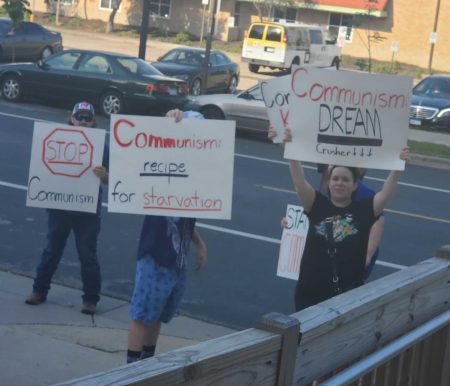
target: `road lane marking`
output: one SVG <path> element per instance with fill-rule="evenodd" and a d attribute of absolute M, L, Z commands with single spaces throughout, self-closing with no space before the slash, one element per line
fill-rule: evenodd
<path fill-rule="evenodd" d="M 392 209 L 384 209 L 385 212 L 393 213 L 420 219 L 443 223 L 448 224 L 450 224 L 450 220 L 434 217 L 423 215 L 407 212 L 394 210 Z M 268 186 L 266 185 L 255 185 L 255 186 L 266 190 L 284 193 L 292 194 L 296 195 L 296 192 L 292 190 Z"/>
<path fill-rule="evenodd" d="M 260 241 L 268 242 L 274 244 L 280 244 L 280 239 L 272 238 L 258 235 L 246 232 L 239 231 L 227 228 L 212 225 L 199 222 L 195 223 L 198 227 L 206 229 L 224 233 L 255 240 Z M 375 264 L 395 269 L 404 269 L 408 266 L 401 265 L 380 260 L 377 260 Z M 26 191 L 27 187 L 21 185 L 0 181 L 0 186 L 22 190 Z M 108 207 L 107 203 L 102 203 L 102 206 L 106 208 Z"/>
<path fill-rule="evenodd" d="M 450 190 L 414 184 L 399 181 L 397 185 L 401 185 L 409 187 L 443 193 L 450 194 Z M 250 159 L 284 165 L 288 166 L 288 162 L 284 161 L 274 160 L 266 158 L 235 153 L 235 156 L 243 158 Z M 382 182 L 384 183 L 385 179 L 380 178 L 372 177 L 366 175 L 364 178 L 365 179 Z M 315 170 L 318 168 L 314 166 L 302 165 L 303 168 L 308 169 Z"/>

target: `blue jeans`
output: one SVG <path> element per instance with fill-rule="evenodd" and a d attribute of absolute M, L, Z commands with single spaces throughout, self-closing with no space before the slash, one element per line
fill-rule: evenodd
<path fill-rule="evenodd" d="M 101 279 L 100 268 L 97 256 L 97 242 L 100 229 L 100 216 L 96 214 L 79 214 L 72 212 L 50 209 L 48 212 L 48 223 L 47 244 L 41 256 L 41 260 L 37 268 L 36 276 L 33 287 L 33 291 L 40 294 L 45 299 L 50 288 L 51 280 L 57 268 L 62 256 L 69 233 L 73 230 L 77 249 L 81 267 L 81 277 L 83 285 L 83 301 L 96 305 L 99 300 L 99 296 L 101 285 Z"/>

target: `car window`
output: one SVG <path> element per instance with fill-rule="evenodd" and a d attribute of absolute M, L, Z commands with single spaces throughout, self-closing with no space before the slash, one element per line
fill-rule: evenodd
<path fill-rule="evenodd" d="M 416 86 L 414 90 L 414 94 L 419 94 L 432 96 L 444 98 L 450 98 L 450 79 L 438 78 L 427 78 L 421 82 Z"/>
<path fill-rule="evenodd" d="M 253 25 L 249 33 L 248 37 L 254 39 L 262 39 L 264 30 L 264 25 Z"/>
<path fill-rule="evenodd" d="M 162 57 L 158 60 L 161 62 L 173 62 L 177 61 L 180 54 L 180 50 L 172 50 L 167 53 Z"/>
<path fill-rule="evenodd" d="M 138 58 L 118 57 L 116 59 L 118 64 L 126 71 L 133 74 L 138 75 L 162 75 L 162 73 L 154 67 L 148 63 Z"/>
<path fill-rule="evenodd" d="M 269 26 L 267 30 L 266 36 L 266 40 L 268 41 L 281 42 L 281 41 L 283 30 L 281 27 L 273 27 Z"/>
<path fill-rule="evenodd" d="M 248 94 L 252 96 L 254 100 L 259 100 L 263 101 L 263 100 L 259 85 L 254 87 L 248 90 Z"/>
<path fill-rule="evenodd" d="M 10 31 L 12 24 L 10 21 L 4 20 L 5 21 L 0 21 L 0 33 L 1 35 L 5 35 Z"/>
<path fill-rule="evenodd" d="M 78 68 L 79 71 L 84 71 L 94 73 L 102 73 L 106 74 L 112 72 L 111 68 L 106 58 L 102 56 L 94 55 L 96 56 L 87 56 L 83 58 Z"/>
<path fill-rule="evenodd" d="M 25 33 L 30 34 L 41 34 L 42 32 L 42 28 L 38 25 L 34 23 L 26 22 L 23 23 L 23 26 Z"/>
<path fill-rule="evenodd" d="M 311 45 L 312 44 L 322 44 L 323 42 L 322 31 L 313 29 L 315 30 L 309 30 L 310 38 Z"/>
<path fill-rule="evenodd" d="M 230 62 L 228 58 L 223 54 L 221 52 L 218 52 L 214 53 L 216 58 L 217 64 L 221 65 L 228 64 Z"/>
<path fill-rule="evenodd" d="M 72 69 L 79 58 L 80 58 L 81 54 L 80 52 L 66 52 L 66 53 L 48 58 L 45 62 L 48 65 L 53 69 Z"/>

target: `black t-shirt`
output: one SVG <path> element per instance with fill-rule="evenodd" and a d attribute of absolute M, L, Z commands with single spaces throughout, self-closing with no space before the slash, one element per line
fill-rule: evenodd
<path fill-rule="evenodd" d="M 353 202 L 345 208 L 336 207 L 328 198 L 317 191 L 315 200 L 311 209 L 307 214 L 310 222 L 306 244 L 301 263 L 299 280 L 297 284 L 296 295 L 296 310 L 302 309 L 334 296 L 332 281 L 332 267 L 328 253 L 328 246 L 325 235 L 325 218 L 333 217 L 333 229 L 334 243 L 336 250 L 336 260 L 340 286 L 344 292 L 362 284 L 369 235 L 371 227 L 376 220 L 373 209 L 373 198 Z"/>

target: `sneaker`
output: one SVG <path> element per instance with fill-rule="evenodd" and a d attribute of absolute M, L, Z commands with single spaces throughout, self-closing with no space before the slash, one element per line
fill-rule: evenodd
<path fill-rule="evenodd" d="M 83 303 L 83 306 L 81 312 L 85 314 L 92 315 L 94 315 L 96 311 L 96 305 L 91 303 Z"/>
<path fill-rule="evenodd" d="M 38 305 L 46 301 L 45 297 L 39 293 L 33 292 L 26 298 L 25 303 L 29 305 Z"/>

